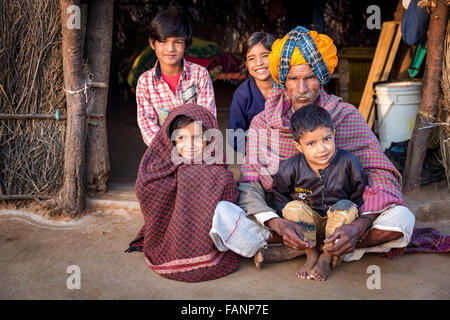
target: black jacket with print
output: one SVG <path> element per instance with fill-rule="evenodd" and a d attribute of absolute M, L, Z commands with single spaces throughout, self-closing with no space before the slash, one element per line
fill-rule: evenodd
<path fill-rule="evenodd" d="M 357 158 L 350 152 L 337 148 L 335 154 L 327 168 L 319 171 L 320 177 L 311 169 L 302 153 L 296 155 L 281 162 L 277 173 L 273 176 L 273 185 L 272 190 L 275 197 L 275 208 L 278 215 L 282 216 L 282 210 L 286 204 L 294 199 L 300 199 L 305 201 L 308 205 L 322 216 L 325 216 L 327 211 L 331 206 L 340 200 L 349 200 L 356 204 L 359 210 L 363 203 L 362 195 L 367 184 L 367 180 L 362 167 Z"/>

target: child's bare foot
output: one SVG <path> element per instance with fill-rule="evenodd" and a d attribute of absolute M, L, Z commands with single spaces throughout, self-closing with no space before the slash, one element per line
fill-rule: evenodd
<path fill-rule="evenodd" d="M 325 252 L 319 256 L 319 257 L 315 266 L 311 271 L 310 273 L 310 277 L 315 280 L 322 281 L 326 280 L 326 279 L 329 274 L 331 270 L 331 266 L 332 256 Z"/>
<path fill-rule="evenodd" d="M 299 269 L 296 273 L 296 275 L 302 279 L 311 279 L 310 277 L 310 273 L 311 271 L 314 267 L 315 266 L 320 254 L 319 253 L 316 249 L 317 248 L 309 248 L 305 250 L 307 257 L 307 258 L 306 262 L 303 267 Z"/>
<path fill-rule="evenodd" d="M 343 260 L 343 256 L 333 256 L 332 259 L 331 265 L 331 269 L 334 269 L 341 265 Z"/>

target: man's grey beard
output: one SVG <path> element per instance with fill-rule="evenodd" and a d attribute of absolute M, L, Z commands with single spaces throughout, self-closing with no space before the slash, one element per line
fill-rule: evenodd
<path fill-rule="evenodd" d="M 307 99 L 312 100 L 312 95 L 311 93 L 307 93 L 305 94 L 296 94 L 293 96 L 293 100 L 296 100 L 301 98 L 302 99 Z"/>

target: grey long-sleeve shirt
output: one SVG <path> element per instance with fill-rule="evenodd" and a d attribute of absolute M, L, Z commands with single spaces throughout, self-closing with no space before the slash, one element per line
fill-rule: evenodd
<path fill-rule="evenodd" d="M 276 212 L 274 208 L 269 205 L 273 200 L 273 193 L 265 192 L 259 181 L 253 181 L 249 182 L 243 182 L 239 183 L 238 188 L 239 192 L 238 205 L 246 212 L 248 217 L 262 225 L 264 228 L 269 229 L 265 224 L 265 222 L 273 218 L 279 217 Z"/>

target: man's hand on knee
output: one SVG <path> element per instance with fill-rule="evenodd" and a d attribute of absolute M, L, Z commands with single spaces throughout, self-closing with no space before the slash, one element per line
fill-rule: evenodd
<path fill-rule="evenodd" d="M 326 251 L 330 254 L 334 256 L 341 256 L 345 254 L 353 252 L 355 250 L 357 242 L 361 236 L 361 227 L 357 224 L 352 223 L 337 228 L 334 232 L 329 238 L 324 240 L 324 243 L 329 243 L 332 245 L 324 249 Z"/>
<path fill-rule="evenodd" d="M 304 250 L 311 247 L 313 245 L 309 242 L 304 241 L 303 233 L 301 227 L 297 223 L 281 218 L 273 218 L 268 221 L 267 224 L 270 228 L 282 237 L 284 245 L 299 250 Z"/>
<path fill-rule="evenodd" d="M 334 232 L 329 238 L 324 240 L 324 243 L 329 243 L 332 245 L 323 250 L 335 256 L 341 256 L 345 254 L 353 252 L 355 249 L 359 239 L 362 238 L 369 226 L 370 221 L 366 219 L 359 218 L 349 224 L 337 228 Z M 370 216 L 375 220 L 376 216 L 375 214 Z"/>

